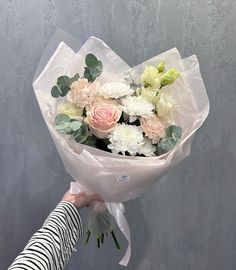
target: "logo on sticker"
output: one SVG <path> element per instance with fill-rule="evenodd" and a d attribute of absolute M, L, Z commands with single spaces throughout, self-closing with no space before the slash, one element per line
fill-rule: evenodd
<path fill-rule="evenodd" d="M 117 181 L 121 183 L 125 183 L 129 181 L 130 179 L 131 178 L 127 175 L 122 175 L 117 177 Z"/>

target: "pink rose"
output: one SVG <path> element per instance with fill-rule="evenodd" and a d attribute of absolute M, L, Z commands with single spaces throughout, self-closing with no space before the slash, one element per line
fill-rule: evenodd
<path fill-rule="evenodd" d="M 147 118 L 141 118 L 140 123 L 141 121 L 141 126 L 145 134 L 148 138 L 152 140 L 152 143 L 158 143 L 162 137 L 163 138 L 165 135 L 165 130 L 164 126 L 160 120 L 156 115 L 154 115 Z"/>
<path fill-rule="evenodd" d="M 72 103 L 75 103 L 82 107 L 89 106 L 90 106 L 94 99 L 99 88 L 100 88 L 100 84 L 99 82 L 95 82 L 91 83 L 87 81 L 89 80 L 82 78 L 84 79 L 80 79 L 77 81 L 73 82 L 71 86 L 70 87 L 71 89 L 67 95 L 67 99 Z"/>
<path fill-rule="evenodd" d="M 102 104 L 96 104 L 92 106 L 88 114 L 88 116 L 85 120 L 89 125 L 90 131 L 97 137 L 103 139 L 107 137 L 111 131 L 116 125 L 119 119 L 120 119 L 121 113 L 120 109 L 116 106 L 112 104 L 100 103 Z"/>

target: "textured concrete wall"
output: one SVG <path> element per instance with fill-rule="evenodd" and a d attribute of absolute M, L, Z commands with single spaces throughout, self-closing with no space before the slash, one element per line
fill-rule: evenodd
<path fill-rule="evenodd" d="M 236 159 L 236 20 L 236 2 L 231 0 L 174 0 L 170 1 L 158 0 L 66 0 L 42 0 L 38 1 L 0 0 L 0 269 L 5 269 L 22 249 L 33 232 L 39 228 L 51 209 L 53 209 L 67 188 L 70 178 L 65 172 L 40 113 L 31 85 L 32 77 L 43 50 L 56 27 L 61 27 L 75 36 L 85 40 L 90 34 L 100 37 L 132 66 L 150 57 L 174 46 L 178 47 L 183 57 L 195 53 L 200 61 L 202 74 L 207 88 L 211 104 L 211 112 L 209 118 L 196 136 L 190 157 L 170 173 L 149 192 L 141 198 L 126 203 L 128 217 L 132 231 L 133 253 L 128 269 L 135 270 L 148 270 L 152 269 L 169 270 L 236 270 L 236 181 L 235 177 Z M 66 269 L 123 269 L 116 263 L 122 254 L 115 251 L 112 241 L 108 239 L 102 249 L 98 250 L 92 241 L 88 247 L 83 247 L 80 240 L 78 253 L 74 255 Z M 119 235 L 124 247 L 125 240 Z"/>

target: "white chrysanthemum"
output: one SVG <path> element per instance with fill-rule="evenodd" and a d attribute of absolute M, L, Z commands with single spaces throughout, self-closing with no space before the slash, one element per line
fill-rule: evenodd
<path fill-rule="evenodd" d="M 130 86 L 124 83 L 118 82 L 113 82 L 109 83 L 105 83 L 101 88 L 99 91 L 99 93 L 100 95 L 105 97 L 106 98 L 112 98 L 117 99 L 121 97 L 128 96 L 126 95 L 131 95 L 134 91 Z"/>
<path fill-rule="evenodd" d="M 143 144 L 142 143 L 139 147 L 138 153 L 141 155 L 144 155 L 148 157 L 153 156 L 155 156 L 156 147 L 152 144 L 151 140 L 147 138 L 145 138 Z"/>
<path fill-rule="evenodd" d="M 110 143 L 108 147 L 113 153 L 117 154 L 121 152 L 124 156 L 126 151 L 127 152 L 131 155 L 135 155 L 139 151 L 139 147 L 143 142 L 143 136 L 141 128 L 133 125 L 129 125 L 122 123 L 123 124 L 118 124 L 113 130 L 109 136 L 108 136 Z"/>
<path fill-rule="evenodd" d="M 144 97 L 140 95 L 141 96 L 129 96 L 123 99 L 122 98 L 123 111 L 129 115 L 134 116 L 148 116 L 153 115 L 154 105 L 150 102 L 146 100 L 145 99 Z"/>

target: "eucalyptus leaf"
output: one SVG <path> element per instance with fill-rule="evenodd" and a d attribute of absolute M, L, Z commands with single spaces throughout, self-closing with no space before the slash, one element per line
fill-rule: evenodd
<path fill-rule="evenodd" d="M 166 137 L 162 139 L 161 140 L 158 144 L 158 152 L 159 154 L 163 154 L 168 152 L 174 148 L 180 141 L 182 134 L 182 128 L 174 125 L 170 125 L 166 130 Z"/>
<path fill-rule="evenodd" d="M 82 143 L 87 139 L 88 135 L 88 130 L 87 125 L 83 123 L 79 130 L 75 131 L 73 134 L 73 136 L 76 142 L 81 143 Z"/>
<path fill-rule="evenodd" d="M 70 117 L 68 115 L 64 114 L 57 114 L 55 118 L 55 124 L 58 125 L 64 122 L 70 122 Z"/>
<path fill-rule="evenodd" d="M 167 138 L 165 138 L 161 140 L 158 144 L 158 152 L 160 155 L 168 152 L 174 148 L 177 144 L 177 142 L 171 137 Z"/>
<path fill-rule="evenodd" d="M 93 82 L 96 78 L 94 78 L 91 74 L 90 68 L 89 67 L 85 67 L 84 70 L 84 76 L 89 82 Z"/>
<path fill-rule="evenodd" d="M 70 123 L 68 122 L 63 122 L 63 123 L 56 125 L 56 129 L 58 130 L 62 130 L 63 129 L 64 130 L 69 127 L 70 127 Z"/>
<path fill-rule="evenodd" d="M 61 133 L 64 134 L 71 134 L 72 130 L 70 126 L 70 122 L 63 122 L 60 124 L 56 125 L 56 130 Z"/>
<path fill-rule="evenodd" d="M 71 85 L 74 81 L 78 81 L 78 80 L 80 77 L 79 73 L 76 73 L 70 80 Z"/>
<path fill-rule="evenodd" d="M 175 138 L 175 141 L 179 142 L 181 138 L 182 134 L 182 128 L 181 127 L 173 126 L 172 127 L 172 136 L 174 140 Z"/>
<path fill-rule="evenodd" d="M 52 97 L 57 98 L 61 95 L 61 93 L 58 87 L 57 86 L 53 86 L 51 90 L 51 93 Z"/>
<path fill-rule="evenodd" d="M 66 95 L 70 89 L 71 79 L 67 76 L 63 75 L 63 76 L 58 77 L 57 81 L 57 85 L 60 90 L 61 94 L 62 97 Z"/>
<path fill-rule="evenodd" d="M 92 147 L 96 147 L 96 143 L 97 139 L 93 136 L 88 136 L 84 142 L 82 143 L 84 144 Z"/>
<path fill-rule="evenodd" d="M 173 139 L 179 142 L 181 138 L 182 134 L 182 128 L 174 125 L 169 126 L 166 130 L 166 137 L 173 137 Z"/>
<path fill-rule="evenodd" d="M 60 87 L 60 88 L 64 86 L 66 86 L 70 84 L 70 79 L 71 81 L 70 77 L 69 77 L 65 75 L 58 77 L 57 82 L 58 87 Z"/>
<path fill-rule="evenodd" d="M 88 67 L 94 67 L 98 65 L 98 60 L 95 55 L 94 55 L 90 53 L 90 54 L 87 55 L 85 59 L 85 62 Z"/>
<path fill-rule="evenodd" d="M 98 60 L 98 64 L 97 64 L 96 68 L 102 72 L 103 68 L 103 66 L 101 60 Z"/>
<path fill-rule="evenodd" d="M 62 97 L 66 96 L 69 91 L 70 91 L 70 87 L 73 82 L 78 80 L 80 78 L 79 73 L 77 73 L 71 78 L 65 75 L 60 76 L 57 80 L 57 85 L 53 86 L 51 91 L 51 95 L 55 98 Z"/>
<path fill-rule="evenodd" d="M 64 129 L 55 129 L 61 134 L 67 134 L 66 130 Z"/>
<path fill-rule="evenodd" d="M 96 58 L 93 54 L 89 54 L 86 56 L 86 60 L 85 60 L 87 67 L 85 67 L 84 72 L 84 76 L 89 82 L 93 82 L 102 72 L 103 70 L 103 66 L 101 61 Z"/>
<path fill-rule="evenodd" d="M 79 130 L 82 125 L 82 123 L 78 121 L 73 121 L 71 122 L 70 123 L 70 128 L 74 131 L 75 131 Z"/>

